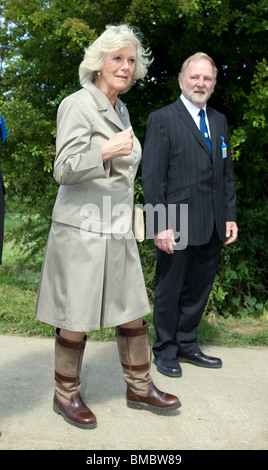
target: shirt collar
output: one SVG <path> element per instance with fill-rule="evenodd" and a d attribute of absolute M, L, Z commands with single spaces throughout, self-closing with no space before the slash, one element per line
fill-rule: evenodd
<path fill-rule="evenodd" d="M 200 109 L 187 99 L 182 93 L 180 97 L 180 98 L 190 113 L 191 115 L 198 116 Z M 202 108 L 201 109 L 204 109 L 206 115 L 206 103 L 205 106 Z"/>

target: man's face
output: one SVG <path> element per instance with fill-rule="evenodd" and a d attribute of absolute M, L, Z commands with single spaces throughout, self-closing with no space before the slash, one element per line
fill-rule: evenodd
<path fill-rule="evenodd" d="M 214 72 L 213 67 L 210 61 L 206 59 L 199 59 L 190 61 L 183 77 L 179 77 L 179 81 L 180 87 L 184 96 L 197 107 L 200 108 L 204 107 L 214 90 L 216 84 L 216 80 L 214 76 Z"/>

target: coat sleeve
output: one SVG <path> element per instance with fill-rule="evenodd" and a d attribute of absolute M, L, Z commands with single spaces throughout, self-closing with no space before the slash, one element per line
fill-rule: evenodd
<path fill-rule="evenodd" d="M 153 216 L 151 215 L 151 211 L 147 210 L 146 215 L 147 223 L 151 226 L 152 222 L 154 233 L 166 229 L 166 202 L 167 176 L 169 164 L 170 147 L 168 134 L 164 120 L 160 116 L 158 112 L 153 112 L 148 118 L 146 134 L 142 162 L 142 183 L 145 201 L 146 206 L 151 205 L 155 210 Z"/>
<path fill-rule="evenodd" d="M 226 143 L 227 145 L 227 157 L 226 161 L 224 178 L 225 194 L 225 215 L 226 221 L 236 221 L 237 218 L 236 213 L 236 194 L 234 174 L 232 158 L 231 157 L 231 153 L 229 136 L 227 122 L 226 118 L 224 115 L 226 133 L 227 139 Z"/>
<path fill-rule="evenodd" d="M 54 177 L 59 184 L 64 185 L 69 185 L 86 182 L 95 179 L 102 178 L 106 178 L 106 174 L 102 159 L 101 149 L 100 145 L 95 148 L 91 146 L 92 129 L 88 107 L 80 100 L 75 99 L 71 97 L 66 97 L 59 106 L 57 117 L 57 127 L 56 156 L 54 164 Z"/>

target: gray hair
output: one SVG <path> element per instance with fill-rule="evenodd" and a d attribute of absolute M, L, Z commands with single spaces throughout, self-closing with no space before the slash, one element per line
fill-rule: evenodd
<path fill-rule="evenodd" d="M 80 82 L 82 86 L 88 81 L 94 82 L 96 80 L 97 74 L 103 67 L 107 53 L 114 52 L 125 47 L 135 46 L 137 55 L 136 58 L 136 66 L 132 81 L 144 78 L 153 59 L 150 59 L 151 52 L 143 47 L 139 38 L 140 34 L 138 30 L 128 26 L 129 25 L 122 25 L 116 26 L 112 25 L 108 25 L 103 33 L 90 45 L 85 50 L 84 58 L 79 67 L 79 74 Z"/>
<path fill-rule="evenodd" d="M 191 61 L 196 61 L 202 59 L 204 59 L 209 60 L 213 67 L 214 77 L 216 81 L 218 71 L 215 64 L 213 60 L 210 56 L 205 53 L 201 52 L 198 52 L 196 53 L 185 60 L 180 71 L 179 76 L 183 78 L 185 74 L 186 70 L 188 66 Z"/>

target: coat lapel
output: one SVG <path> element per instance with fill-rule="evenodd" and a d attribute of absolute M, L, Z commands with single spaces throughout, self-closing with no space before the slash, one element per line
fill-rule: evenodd
<path fill-rule="evenodd" d="M 175 103 L 175 104 L 180 115 L 180 116 L 186 124 L 192 133 L 198 141 L 202 147 L 206 150 L 210 157 L 211 157 L 210 151 L 209 150 L 200 131 L 196 125 L 191 115 L 179 97 Z"/>
<path fill-rule="evenodd" d="M 112 106 L 111 104 L 106 110 L 103 110 L 103 113 L 106 119 L 113 123 L 115 125 L 121 130 L 123 130 L 125 129 L 122 122 Z M 102 111 L 100 108 L 100 112 Z"/>
<path fill-rule="evenodd" d="M 97 106 L 100 113 L 103 114 L 106 119 L 111 122 L 117 127 L 121 130 L 124 130 L 125 128 L 123 124 L 109 100 L 101 90 L 92 83 L 89 82 L 84 85 L 84 88 L 88 90 L 96 103 Z M 121 102 L 118 98 L 119 108 L 122 109 L 122 113 L 123 119 L 125 114 L 127 115 L 126 111 L 125 106 L 121 106 Z"/>
<path fill-rule="evenodd" d="M 207 106 L 206 110 L 209 123 L 211 137 L 212 149 L 212 158 L 214 159 L 216 154 L 217 140 L 216 123 L 214 118 L 213 120 L 213 112 L 212 108 L 211 108 Z"/>

